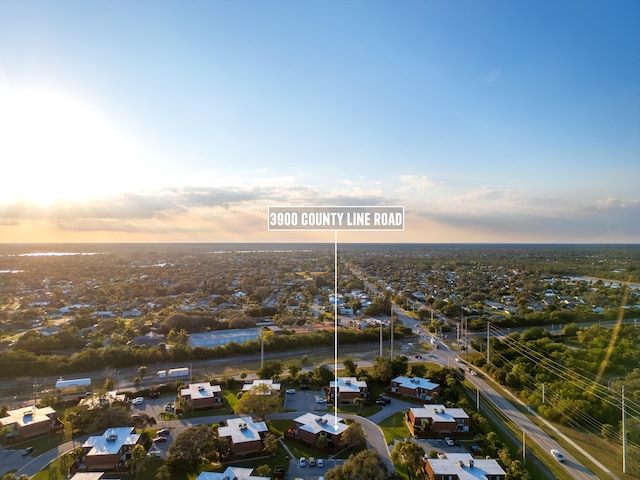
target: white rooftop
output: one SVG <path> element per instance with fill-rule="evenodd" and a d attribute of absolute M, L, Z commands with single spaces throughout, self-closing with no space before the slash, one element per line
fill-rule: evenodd
<path fill-rule="evenodd" d="M 251 475 L 253 468 L 236 467 L 230 466 L 222 473 L 210 472 L 201 472 L 195 480 L 223 480 L 227 479 L 248 480 L 268 480 L 270 477 L 255 476 Z"/>
<path fill-rule="evenodd" d="M 230 437 L 234 445 L 235 444 L 244 443 L 259 440 L 261 439 L 260 434 L 269 430 L 264 422 L 254 422 L 252 418 L 248 416 L 244 417 L 227 419 L 227 425 L 219 427 L 218 434 L 221 437 Z"/>
<path fill-rule="evenodd" d="M 433 421 L 450 422 L 457 419 L 470 418 L 463 408 L 447 408 L 443 405 L 439 404 L 427 404 L 420 408 L 411 408 L 411 410 L 417 418 L 431 418 L 435 420 Z"/>
<path fill-rule="evenodd" d="M 360 392 L 360 388 L 367 388 L 367 384 L 366 381 L 360 381 L 353 377 L 338 377 L 337 381 L 330 381 L 330 388 L 335 388 L 337 384 L 338 392 L 353 392 L 355 393 Z"/>
<path fill-rule="evenodd" d="M 265 385 L 269 386 L 271 390 L 279 391 L 282 385 L 278 383 L 273 383 L 273 380 L 269 379 L 256 379 L 250 384 L 243 384 L 243 392 L 251 391 L 252 387 L 260 385 Z"/>
<path fill-rule="evenodd" d="M 479 479 L 484 480 L 489 476 L 501 475 L 504 476 L 505 472 L 494 459 L 474 459 L 469 453 L 446 453 L 446 458 L 440 459 L 426 459 L 436 476 L 455 476 L 460 480 L 475 480 Z"/>
<path fill-rule="evenodd" d="M 427 379 L 419 377 L 412 377 L 400 376 L 393 379 L 392 381 L 396 383 L 401 387 L 415 390 L 421 388 L 430 391 L 435 389 L 439 387 L 440 384 L 434 383 Z"/>
<path fill-rule="evenodd" d="M 119 427 L 117 428 L 109 428 L 102 435 L 89 437 L 81 447 L 90 449 L 87 455 L 110 455 L 117 454 L 124 445 L 135 445 L 141 435 L 133 433 L 136 429 L 133 427 Z"/>
<path fill-rule="evenodd" d="M 324 432 L 335 435 L 339 435 L 347 429 L 347 425 L 343 423 L 343 419 L 332 414 L 328 413 L 322 416 L 319 416 L 312 413 L 306 413 L 294 419 L 294 421 L 300 424 L 300 429 L 311 433 L 315 435 Z M 336 417 L 337 419 L 337 425 L 336 422 Z"/>
<path fill-rule="evenodd" d="M 39 408 L 31 406 L 21 408 L 7 411 L 7 416 L 0 418 L 0 425 L 5 425 L 16 424 L 21 427 L 41 422 L 50 421 L 52 417 L 56 415 L 56 411 L 50 407 Z"/>
<path fill-rule="evenodd" d="M 197 383 L 189 384 L 187 388 L 181 389 L 181 396 L 189 396 L 193 400 L 197 399 L 210 398 L 214 397 L 216 393 L 220 393 L 222 388 L 218 385 L 211 385 L 208 381 L 203 383 Z"/>

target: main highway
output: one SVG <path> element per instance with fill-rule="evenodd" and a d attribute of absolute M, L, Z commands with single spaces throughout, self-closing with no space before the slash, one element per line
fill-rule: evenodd
<path fill-rule="evenodd" d="M 480 397 L 494 405 L 503 415 L 502 421 L 507 421 L 515 424 L 520 431 L 524 433 L 526 443 L 531 442 L 535 443 L 548 454 L 548 458 L 539 458 L 545 464 L 556 461 L 549 453 L 551 449 L 557 449 L 563 453 L 565 460 L 562 466 L 572 478 L 582 480 L 597 480 L 599 477 L 589 470 L 533 422 L 529 417 L 522 413 L 512 401 L 522 403 L 507 392 L 500 393 L 482 379 L 476 370 L 461 359 L 456 352 L 450 349 L 447 345 L 436 339 L 438 346 L 437 354 L 430 359 L 442 365 L 456 365 L 464 368 L 466 372 L 476 372 L 471 375 L 466 375 L 466 380 L 480 393 Z M 394 304 L 391 311 L 402 323 L 426 339 L 436 338 L 423 328 L 421 323 L 408 315 L 406 311 Z M 593 459 L 593 463 L 597 465 L 610 479 L 621 480 L 605 466 Z M 587 455 L 580 446 L 565 436 L 564 441 L 571 444 L 573 448 Z M 554 427 L 547 423 L 548 428 Z M 506 396 L 512 397 L 510 401 Z"/>

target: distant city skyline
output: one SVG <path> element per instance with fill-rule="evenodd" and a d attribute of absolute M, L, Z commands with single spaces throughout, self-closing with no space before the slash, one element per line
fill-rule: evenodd
<path fill-rule="evenodd" d="M 404 206 L 406 228 L 401 232 L 339 232 L 339 241 L 389 243 L 637 243 L 640 239 L 640 106 L 640 2 L 565 1 L 443 1 L 414 2 L 374 1 L 194 1 L 28 2 L 0 0 L 0 157 L 2 165 L 0 196 L 0 242 L 332 242 L 334 233 L 267 231 L 268 206 Z"/>

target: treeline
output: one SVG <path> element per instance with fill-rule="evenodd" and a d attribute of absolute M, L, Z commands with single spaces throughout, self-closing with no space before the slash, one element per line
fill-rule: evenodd
<path fill-rule="evenodd" d="M 0 377 L 6 378 L 48 376 L 93 371 L 105 368 L 122 368 L 154 363 L 229 358 L 240 355 L 256 354 L 260 352 L 261 346 L 259 341 L 249 341 L 242 344 L 231 343 L 213 348 L 193 347 L 178 343 L 168 348 L 163 344 L 153 347 L 143 347 L 138 345 L 96 348 L 87 348 L 70 356 L 38 354 L 16 349 L 0 352 Z M 265 348 L 268 353 L 307 348 L 311 346 L 331 346 L 334 342 L 334 332 L 329 330 L 309 333 L 282 335 L 269 335 L 265 341 Z M 338 330 L 338 340 L 339 344 L 350 344 L 379 341 L 379 329 Z M 395 328 L 394 337 L 398 339 L 411 332 L 404 328 Z M 390 329 L 383 329 L 383 339 L 388 340 L 390 336 Z"/>
<path fill-rule="evenodd" d="M 582 427 L 599 435 L 608 436 L 613 432 L 619 432 L 621 415 L 619 399 L 621 386 L 625 385 L 628 408 L 639 412 L 640 397 L 640 330 L 629 324 L 619 324 L 617 328 L 607 328 L 597 325 L 582 330 L 575 324 L 567 325 L 563 331 L 566 337 L 574 339 L 575 345 L 567 346 L 554 340 L 547 330 L 539 328 L 530 329 L 520 334 L 514 333 L 501 340 L 491 338 L 491 366 L 486 365 L 485 357 L 475 356 L 471 361 L 486 370 L 495 380 L 513 390 L 526 403 L 550 420 Z M 640 445 L 640 422 L 635 419 L 629 421 L 628 439 Z M 486 351 L 486 339 L 474 339 L 471 344 L 475 348 Z"/>
<path fill-rule="evenodd" d="M 524 315 L 494 315 L 490 317 L 491 325 L 501 328 L 508 328 L 542 326 L 561 325 L 565 325 L 573 323 L 592 323 L 600 321 L 612 321 L 617 320 L 621 317 L 624 319 L 640 318 L 640 308 L 616 309 L 607 309 L 600 313 L 592 311 L 590 308 L 579 308 L 573 310 L 559 310 L 551 311 L 531 312 Z M 487 321 L 486 317 L 469 319 L 469 330 L 481 330 L 486 328 Z"/>

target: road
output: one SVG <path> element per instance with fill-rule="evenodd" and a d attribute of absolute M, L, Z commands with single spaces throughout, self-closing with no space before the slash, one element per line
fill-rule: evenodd
<path fill-rule="evenodd" d="M 466 379 L 472 384 L 475 389 L 480 391 L 480 395 L 490 402 L 523 432 L 528 442 L 534 442 L 547 453 L 553 448 L 557 449 L 562 452 L 566 460 L 562 466 L 572 478 L 583 480 L 598 480 L 597 476 L 590 471 L 548 435 L 530 419 L 525 415 L 508 399 L 504 395 L 512 396 L 507 392 L 499 393 L 479 376 L 476 371 L 476 375 L 466 375 Z M 458 353 L 452 350 L 440 341 L 437 353 L 432 353 L 431 360 L 443 365 L 455 365 L 462 366 L 468 373 L 471 367 L 464 362 L 458 357 Z M 393 312 L 404 324 L 411 327 L 413 331 L 420 331 L 421 337 L 432 338 L 430 333 L 422 329 L 420 322 L 407 315 L 400 307 L 393 305 Z M 618 480 L 620 479 L 603 465 L 594 461 L 594 463 L 612 478 Z M 575 449 L 582 450 L 580 446 L 565 436 L 564 440 L 571 444 Z M 548 458 L 539 458 L 544 463 L 555 462 L 550 453 Z M 512 401 L 520 401 L 512 397 Z M 553 428 L 548 422 L 547 427 Z"/>

